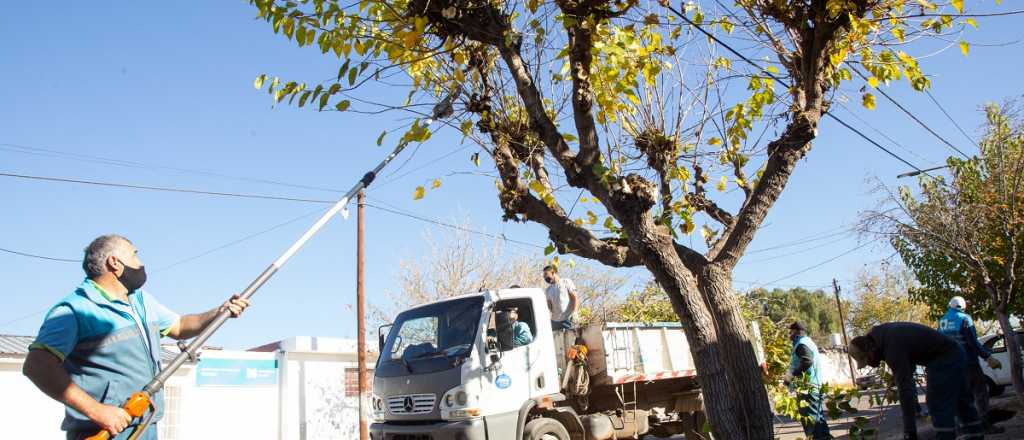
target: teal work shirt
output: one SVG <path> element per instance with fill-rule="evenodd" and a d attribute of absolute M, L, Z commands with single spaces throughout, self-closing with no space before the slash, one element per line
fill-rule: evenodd
<path fill-rule="evenodd" d="M 533 338 L 532 333 L 529 327 L 525 322 L 517 321 L 513 326 L 513 347 L 515 347 L 527 345 L 532 342 Z"/>
<path fill-rule="evenodd" d="M 31 348 L 45 350 L 59 358 L 72 381 L 100 403 L 119 407 L 133 393 L 141 390 L 160 370 L 160 338 L 180 319 L 179 315 L 166 308 L 145 291 L 140 290 L 130 293 L 126 302 L 114 298 L 91 280 L 86 279 L 75 291 L 58 302 L 48 313 Z M 66 414 L 61 428 L 66 431 L 98 430 L 97 425 L 73 408 L 66 407 Z M 152 399 L 157 409 L 154 422 L 163 416 L 163 392 L 158 392 Z"/>

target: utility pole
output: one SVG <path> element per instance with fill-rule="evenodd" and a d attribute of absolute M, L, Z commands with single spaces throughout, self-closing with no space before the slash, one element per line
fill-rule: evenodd
<path fill-rule="evenodd" d="M 833 279 L 834 294 L 835 294 L 840 320 L 841 329 L 844 346 L 846 350 L 851 377 L 852 384 L 856 387 L 856 373 L 853 360 L 849 353 L 849 343 L 848 343 L 845 325 L 845 319 L 842 308 L 840 297 L 840 293 L 841 289 L 836 279 Z"/>
<path fill-rule="evenodd" d="M 365 405 L 367 373 L 366 369 L 365 312 L 365 298 L 364 294 L 365 274 L 364 254 L 365 218 L 365 196 L 364 191 L 359 191 L 357 198 L 357 272 L 356 276 L 357 300 L 357 345 L 359 413 L 359 440 L 368 440 L 368 430 Z"/>

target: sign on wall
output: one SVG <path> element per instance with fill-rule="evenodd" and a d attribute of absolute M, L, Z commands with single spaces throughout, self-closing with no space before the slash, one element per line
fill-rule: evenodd
<path fill-rule="evenodd" d="M 196 382 L 198 386 L 275 386 L 278 382 L 278 369 L 277 360 L 227 359 L 200 359 L 196 375 Z"/>

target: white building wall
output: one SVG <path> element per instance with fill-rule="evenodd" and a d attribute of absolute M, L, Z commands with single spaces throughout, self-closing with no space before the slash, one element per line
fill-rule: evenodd
<path fill-rule="evenodd" d="M 315 338 L 293 338 L 282 344 L 282 348 L 305 351 L 259 352 L 210 350 L 203 353 L 200 359 L 277 360 L 277 383 L 270 385 L 202 386 L 197 384 L 197 366 L 193 364 L 184 365 L 168 382 L 165 389 L 165 417 L 158 425 L 161 440 L 195 440 L 231 438 L 253 440 L 329 440 L 358 438 L 358 398 L 345 396 L 346 370 L 358 367 L 354 350 L 347 352 L 331 352 L 355 346 L 346 340 Z M 58 440 L 66 438 L 59 427 L 64 413 L 64 407 L 43 394 L 21 373 L 24 358 L 0 358 L 0 422 L 11 438 L 51 439 Z"/>
<path fill-rule="evenodd" d="M 47 397 L 32 384 L 22 373 L 23 358 L 0 358 L 0 426 L 4 427 L 5 437 L 20 439 L 64 439 L 65 437 L 59 426 L 64 414 L 63 405 Z"/>

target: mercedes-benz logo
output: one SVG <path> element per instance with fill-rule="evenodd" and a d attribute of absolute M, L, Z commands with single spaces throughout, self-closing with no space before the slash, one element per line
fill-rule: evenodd
<path fill-rule="evenodd" d="M 403 403 L 403 408 L 405 412 L 409 413 L 413 412 L 414 408 L 414 405 L 412 397 L 405 397 Z"/>

